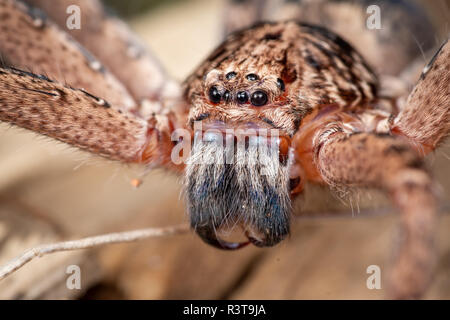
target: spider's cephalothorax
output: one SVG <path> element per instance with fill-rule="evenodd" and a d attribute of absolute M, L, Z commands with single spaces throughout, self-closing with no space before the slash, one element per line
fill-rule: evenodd
<path fill-rule="evenodd" d="M 261 136 L 261 131 L 275 130 L 279 138 L 275 141 L 281 149 L 280 155 L 287 154 L 294 136 L 302 125 L 302 120 L 310 113 L 337 108 L 354 109 L 368 107 L 376 100 L 377 78 L 358 53 L 346 42 L 334 33 L 319 27 L 289 21 L 281 23 L 262 23 L 231 35 L 223 44 L 218 47 L 185 83 L 185 95 L 190 105 L 189 120 L 192 130 L 198 121 L 202 122 L 201 132 L 205 132 L 209 129 L 221 131 L 226 139 L 226 130 L 231 130 L 230 135 L 243 128 L 254 130 L 252 135 Z M 290 192 L 297 187 L 302 178 L 299 172 L 291 169 L 292 159 L 282 162 L 283 157 L 270 152 L 271 147 L 265 147 L 270 139 L 249 139 L 256 142 L 243 150 L 233 149 L 237 159 L 227 164 L 225 155 L 212 163 L 198 162 L 198 155 L 213 157 L 215 151 L 222 153 L 223 142 L 203 137 L 203 144 L 194 146 L 186 171 L 188 202 L 192 225 L 207 242 L 226 248 L 238 247 L 216 239 L 216 230 L 224 226 L 241 224 L 251 242 L 260 246 L 271 246 L 282 240 L 289 233 Z M 268 174 L 261 174 L 265 163 L 272 163 Z M 245 157 L 249 158 L 245 165 L 237 162 Z"/>

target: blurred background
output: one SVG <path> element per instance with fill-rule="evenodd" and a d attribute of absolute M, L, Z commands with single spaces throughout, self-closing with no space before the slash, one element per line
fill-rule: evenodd
<path fill-rule="evenodd" d="M 384 197 L 376 192 L 363 191 L 343 202 L 330 192 L 319 187 L 309 186 L 304 196 L 296 205 L 291 237 L 276 247 L 264 249 L 250 247 L 234 252 L 225 252 L 209 247 L 192 234 L 147 240 L 138 243 L 113 245 L 91 250 L 56 254 L 38 259 L 0 283 L 0 298 L 5 299 L 316 299 L 380 299 L 384 297 L 385 278 L 395 241 L 397 216 Z M 181 194 L 180 178 L 161 170 L 152 171 L 145 177 L 143 185 L 136 190 L 129 182 L 140 174 L 140 168 L 129 167 L 89 156 L 66 146 L 16 128 L 0 124 L 0 265 L 31 247 L 40 244 L 111 232 L 179 224 L 187 221 Z M 106 0 L 113 11 L 126 19 L 175 79 L 182 81 L 224 37 L 223 18 L 227 9 L 225 1 L 195 0 L 127 0 Z M 450 148 L 446 145 L 429 157 L 429 163 L 442 187 L 442 222 L 438 229 L 439 261 L 435 279 L 425 298 L 450 298 Z M 439 44 L 449 34 L 449 1 L 443 1 L 424 2 L 423 12 L 435 27 L 433 35 L 425 34 L 425 40 L 411 31 L 410 35 L 416 44 L 414 53 L 425 66 L 427 50 Z M 82 290 L 68 290 L 66 286 L 66 267 L 73 264 L 81 266 Z M 368 265 L 379 265 L 382 271 L 382 290 L 369 290 L 366 286 Z M 393 71 L 395 61 L 387 61 L 380 66 Z M 377 52 L 374 46 L 370 59 L 377 61 Z M 411 25 L 399 17 L 398 23 L 407 27 Z"/>

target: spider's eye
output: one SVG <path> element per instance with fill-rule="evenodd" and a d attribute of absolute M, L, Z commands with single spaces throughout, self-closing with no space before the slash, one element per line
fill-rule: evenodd
<path fill-rule="evenodd" d="M 253 93 L 251 97 L 251 101 L 252 105 L 257 106 L 262 106 L 266 104 L 268 100 L 268 96 L 267 96 L 266 92 L 259 90 Z"/>
<path fill-rule="evenodd" d="M 255 74 L 249 74 L 246 76 L 247 80 L 251 81 L 255 81 L 259 79 L 259 77 Z"/>
<path fill-rule="evenodd" d="M 237 93 L 236 98 L 238 102 L 238 103 L 242 104 L 247 103 L 249 98 L 247 92 L 243 91 Z"/>
<path fill-rule="evenodd" d="M 224 100 L 228 102 L 229 100 L 230 102 L 231 96 L 231 95 L 229 91 L 228 90 L 224 92 L 223 96 Z"/>
<path fill-rule="evenodd" d="M 219 91 L 216 86 L 212 86 L 209 90 L 209 98 L 211 102 L 215 103 L 219 103 L 221 99 L 221 95 Z"/>
<path fill-rule="evenodd" d="M 229 80 L 230 80 L 236 77 L 237 73 L 233 71 L 226 74 L 226 79 Z"/>
<path fill-rule="evenodd" d="M 277 80 L 277 85 L 281 91 L 284 91 L 285 89 L 285 85 L 283 80 L 279 78 Z"/>

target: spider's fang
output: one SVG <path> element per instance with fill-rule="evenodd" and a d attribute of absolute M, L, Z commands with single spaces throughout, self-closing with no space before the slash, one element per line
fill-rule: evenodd
<path fill-rule="evenodd" d="M 240 243 L 228 242 L 218 238 L 216 234 L 211 227 L 207 226 L 199 227 L 197 226 L 195 229 L 196 232 L 202 240 L 206 243 L 219 249 L 226 250 L 236 250 L 244 247 L 246 246 L 251 242 L 242 242 Z"/>

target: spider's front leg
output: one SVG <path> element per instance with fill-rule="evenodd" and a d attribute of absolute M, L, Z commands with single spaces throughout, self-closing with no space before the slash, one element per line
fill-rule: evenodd
<path fill-rule="evenodd" d="M 394 121 L 391 129 L 394 133 L 405 136 L 408 138 L 425 154 L 437 148 L 450 134 L 450 45 L 448 39 L 440 48 L 423 71 L 417 84 L 408 98 L 404 107 Z"/>
<path fill-rule="evenodd" d="M 108 102 L 89 93 L 84 90 L 67 87 L 46 78 L 16 69 L 6 69 L 0 68 L 0 120 L 22 127 L 53 138 L 79 148 L 112 160 L 117 160 L 127 163 L 140 163 L 156 165 L 171 165 L 170 156 L 172 145 L 170 140 L 171 132 L 176 126 L 175 119 L 170 113 L 165 116 L 158 116 L 146 121 L 138 118 L 131 114 L 112 108 Z"/>
<path fill-rule="evenodd" d="M 435 250 L 433 242 L 437 217 L 437 187 L 425 166 L 422 158 L 424 154 L 435 149 L 450 134 L 450 70 L 447 66 L 450 62 L 450 45 L 447 40 L 426 68 L 421 78 L 409 97 L 404 108 L 393 122 L 391 129 L 393 135 L 372 133 L 345 133 L 345 127 L 338 121 L 329 123 L 327 128 L 317 133 L 313 145 L 314 162 L 323 180 L 330 185 L 336 187 L 373 187 L 386 190 L 401 213 L 401 236 L 389 283 L 392 295 L 397 298 L 408 298 L 419 297 L 425 290 L 430 280 L 435 259 Z"/>
<path fill-rule="evenodd" d="M 46 0 L 26 1 L 43 9 L 47 14 L 55 19 L 56 24 L 38 9 L 21 1 L 0 0 L 0 38 L 2 63 L 12 68 L 0 69 L 0 119 L 51 137 L 104 157 L 125 162 L 137 162 L 155 165 L 170 164 L 170 151 L 173 145 L 170 139 L 172 130 L 184 124 L 183 108 L 177 109 L 180 105 L 178 93 L 170 95 L 164 87 L 172 81 L 167 79 L 155 60 L 140 46 L 132 33 L 118 19 L 107 16 L 99 1 L 80 0 L 55 2 Z M 65 32 L 67 15 L 65 11 L 70 4 L 77 4 L 83 11 L 83 27 L 72 34 L 82 43 L 77 42 Z M 111 56 L 110 50 L 103 50 L 105 45 L 117 54 Z M 86 50 L 83 45 L 87 46 L 91 51 Z M 119 59 L 123 64 L 116 64 Z M 20 70 L 34 71 L 29 73 Z"/>
<path fill-rule="evenodd" d="M 119 108 L 124 111 L 137 109 L 136 103 L 122 83 L 108 70 L 104 68 L 101 62 L 49 19 L 39 10 L 20 1 L 6 0 L 0 0 L 0 52 L 2 67 L 9 66 L 39 74 L 43 74 L 55 81 L 77 88 L 82 88 L 97 96 L 107 97 L 113 108 Z"/>
<path fill-rule="evenodd" d="M 319 137 L 315 149 L 315 162 L 321 175 L 328 184 L 334 187 L 372 187 L 384 189 L 390 196 L 394 204 L 401 210 L 401 236 L 389 282 L 391 294 L 396 298 L 413 298 L 418 297 L 424 292 L 430 280 L 435 258 L 435 250 L 433 241 L 437 216 L 436 210 L 437 204 L 436 186 L 418 154 L 410 148 L 408 143 L 398 138 L 385 135 L 370 133 L 362 133 L 349 135 L 338 131 L 332 135 Z"/>
<path fill-rule="evenodd" d="M 51 79 L 76 88 L 83 88 L 92 94 L 107 98 L 113 107 L 146 118 L 156 109 L 166 108 L 170 104 L 175 104 L 179 98 L 178 85 L 165 74 L 164 70 L 122 21 L 107 14 L 99 1 L 89 0 L 52 1 L 46 0 L 26 0 L 26 3 L 18 0 L 0 0 L 0 54 L 2 64 L 44 75 Z M 66 10 L 73 5 L 78 6 L 82 12 L 80 29 L 68 30 Z"/>
<path fill-rule="evenodd" d="M 105 67 L 123 84 L 140 108 L 144 100 L 159 101 L 171 87 L 173 83 L 166 73 L 164 69 L 135 34 L 129 28 L 125 23 L 105 10 L 99 0 L 24 0 L 25 2 L 42 10 L 63 30 L 68 33 L 102 62 Z M 67 25 L 68 15 L 66 11 L 74 6 L 80 7 L 81 17 L 81 25 L 79 29 L 68 30 Z"/>

